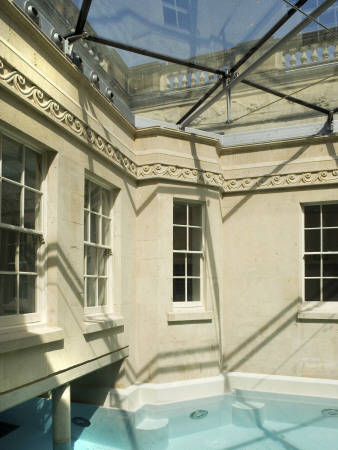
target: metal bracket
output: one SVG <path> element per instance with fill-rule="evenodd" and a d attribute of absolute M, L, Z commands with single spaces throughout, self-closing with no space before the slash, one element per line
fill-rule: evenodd
<path fill-rule="evenodd" d="M 329 111 L 328 115 L 327 126 L 326 125 L 328 133 L 329 132 L 333 132 L 334 128 L 334 111 Z"/>
<path fill-rule="evenodd" d="M 74 43 L 80 40 L 88 37 L 89 35 L 87 31 L 84 31 L 84 32 L 78 35 L 72 35 L 66 38 L 65 39 L 65 48 L 64 50 L 66 55 L 70 57 L 71 57 Z"/>

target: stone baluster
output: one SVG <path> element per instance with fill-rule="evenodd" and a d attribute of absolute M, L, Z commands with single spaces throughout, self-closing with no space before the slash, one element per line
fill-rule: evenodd
<path fill-rule="evenodd" d="M 291 48 L 293 49 L 289 49 L 289 54 L 291 55 L 290 60 L 290 65 L 291 67 L 297 65 L 297 59 L 295 55 L 297 50 L 296 48 Z"/>
<path fill-rule="evenodd" d="M 301 64 L 303 64 L 303 65 L 307 63 L 308 59 L 307 53 L 306 53 L 308 49 L 306 46 L 302 46 L 300 49 L 301 53 L 301 57 L 300 58 Z"/>
<path fill-rule="evenodd" d="M 174 73 L 173 85 L 174 89 L 177 89 L 179 85 L 178 75 L 177 71 L 176 73 Z"/>
<path fill-rule="evenodd" d="M 285 68 L 287 64 L 286 62 L 286 58 L 285 58 L 287 54 L 287 51 L 284 50 L 282 53 L 282 67 Z"/>
<path fill-rule="evenodd" d="M 333 54 L 334 58 L 337 59 L 338 57 L 338 46 L 336 43 L 335 48 Z"/>
<path fill-rule="evenodd" d="M 182 79 L 181 84 L 182 82 L 182 87 L 185 88 L 187 87 L 188 80 L 187 77 L 187 73 L 183 73 Z"/>
<path fill-rule="evenodd" d="M 170 89 L 171 85 L 171 75 L 168 75 L 167 77 L 166 88 L 169 89 Z"/>
<path fill-rule="evenodd" d="M 190 80 L 191 82 L 191 86 L 195 86 L 196 84 L 196 76 L 195 72 L 192 72 Z"/>
<path fill-rule="evenodd" d="M 200 73 L 200 79 L 199 77 L 200 84 L 204 84 L 206 79 L 205 74 L 202 70 Z"/>
<path fill-rule="evenodd" d="M 328 46 L 330 46 L 327 43 L 323 44 L 323 46 L 324 49 L 322 55 L 322 59 L 323 61 L 327 61 L 328 60 L 330 55 L 329 53 Z"/>
<path fill-rule="evenodd" d="M 214 73 L 211 73 L 211 71 L 208 75 L 208 82 L 211 83 L 214 81 Z"/>
<path fill-rule="evenodd" d="M 318 58 L 319 58 L 317 51 L 317 45 L 312 45 L 311 48 L 312 52 L 311 59 L 312 63 L 314 63 L 318 62 Z"/>

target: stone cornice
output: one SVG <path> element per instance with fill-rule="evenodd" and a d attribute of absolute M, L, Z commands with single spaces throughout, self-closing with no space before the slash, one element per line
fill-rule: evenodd
<path fill-rule="evenodd" d="M 153 179 L 161 179 L 192 183 L 211 186 L 218 188 L 225 194 L 239 192 L 308 186 L 338 183 L 338 169 L 296 173 L 267 175 L 253 177 L 230 179 L 226 179 L 222 173 L 201 170 L 159 163 L 138 165 L 122 153 L 118 148 L 91 128 L 83 121 L 75 116 L 37 86 L 32 83 L 0 57 L 0 82 L 9 89 L 13 90 L 41 112 L 71 133 L 79 138 L 93 149 L 103 155 L 115 165 L 119 167 L 126 175 L 131 176 L 139 181 Z M 157 128 L 157 135 L 162 132 Z"/>

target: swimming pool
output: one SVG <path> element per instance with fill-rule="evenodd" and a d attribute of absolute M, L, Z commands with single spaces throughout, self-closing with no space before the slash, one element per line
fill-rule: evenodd
<path fill-rule="evenodd" d="M 234 450 L 288 449 L 307 450 L 330 449 L 337 448 L 338 436 L 338 399 L 333 399 L 237 390 L 232 393 L 206 398 L 162 405 L 146 405 L 133 412 L 76 403 L 72 403 L 72 417 L 76 419 L 72 425 L 72 441 L 74 450 Z M 20 425 L 0 438 L 0 448 L 6 450 L 52 450 L 52 436 L 51 401 L 39 398 L 25 403 L 0 414 L 0 423 Z"/>

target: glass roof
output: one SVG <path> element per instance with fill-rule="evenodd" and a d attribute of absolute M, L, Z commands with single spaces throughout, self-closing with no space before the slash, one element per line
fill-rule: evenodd
<path fill-rule="evenodd" d="M 328 113 L 338 107 L 337 71 L 338 65 L 338 2 L 334 0 L 147 0 L 140 1 L 132 0 L 31 0 L 36 5 L 59 30 L 66 39 L 75 36 L 74 49 L 85 59 L 89 57 L 104 71 L 116 90 L 116 94 L 130 110 L 142 117 L 223 133 L 231 132 L 239 127 L 264 127 L 292 121 L 327 120 Z"/>

